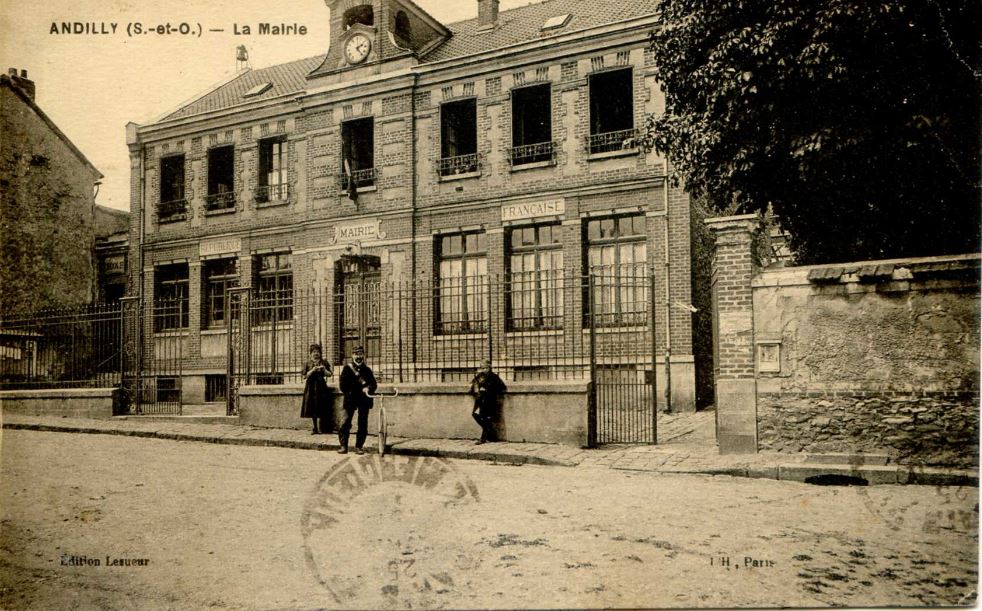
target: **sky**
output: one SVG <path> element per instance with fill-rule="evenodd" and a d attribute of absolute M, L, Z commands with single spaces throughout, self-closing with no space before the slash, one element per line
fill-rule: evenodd
<path fill-rule="evenodd" d="M 129 210 L 129 158 L 125 140 L 125 126 L 128 122 L 147 123 L 190 100 L 235 72 L 235 47 L 246 44 L 251 67 L 258 68 L 325 53 L 329 42 L 329 11 L 323 0 L 289 0 L 272 3 L 267 0 L 34 0 L 7 0 L 0 3 L 0 70 L 27 70 L 29 78 L 36 83 L 36 102 L 104 176 L 96 203 L 119 209 Z M 416 0 L 417 4 L 445 24 L 477 16 L 477 0 Z M 196 31 L 191 35 L 127 34 L 129 24 L 159 25 L 168 23 L 176 27 L 186 22 Z M 260 22 L 306 25 L 306 36 L 261 36 L 256 33 Z M 63 22 L 85 24 L 90 33 L 60 34 Z M 501 10 L 529 4 L 529 0 L 501 0 Z M 250 25 L 252 35 L 235 35 L 235 26 Z M 51 33 L 54 23 L 60 33 Z"/>

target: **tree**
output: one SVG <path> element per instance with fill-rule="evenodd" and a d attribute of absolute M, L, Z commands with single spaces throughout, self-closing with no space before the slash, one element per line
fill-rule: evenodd
<path fill-rule="evenodd" d="M 690 193 L 717 211 L 764 212 L 770 203 L 788 233 L 799 264 L 979 251 L 980 232 L 980 72 L 979 35 L 982 24 L 977 0 L 662 0 L 662 25 L 651 34 L 656 76 L 665 90 L 665 114 L 649 118 L 643 144 L 665 154 Z"/>

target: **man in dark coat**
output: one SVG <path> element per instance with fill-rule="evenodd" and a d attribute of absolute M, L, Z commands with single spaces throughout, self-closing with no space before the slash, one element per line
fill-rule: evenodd
<path fill-rule="evenodd" d="M 331 366 L 322 359 L 322 352 L 320 344 L 311 344 L 309 350 L 309 361 L 305 366 L 302 373 L 305 383 L 301 409 L 301 418 L 311 418 L 313 422 L 313 434 L 327 433 L 325 421 L 330 417 L 332 394 L 326 383 L 326 378 L 332 375 Z M 320 419 L 320 426 L 317 425 Z"/>
<path fill-rule="evenodd" d="M 499 399 L 507 390 L 506 386 L 499 376 L 492 371 L 491 361 L 486 359 L 481 364 L 481 369 L 472 380 L 469 392 L 474 398 L 474 405 L 472 416 L 481 427 L 482 431 L 481 437 L 476 443 L 481 444 L 494 439 L 493 427 L 493 421 L 497 412 Z"/>
<path fill-rule="evenodd" d="M 363 446 L 367 436 L 368 420 L 368 412 L 373 406 L 373 400 L 370 395 L 374 394 L 377 388 L 377 384 L 372 370 L 365 362 L 364 349 L 360 345 L 353 350 L 351 362 L 345 365 L 340 375 L 339 385 L 344 398 L 345 419 L 339 430 L 340 454 L 348 453 L 348 443 L 353 417 L 356 411 L 358 415 L 355 450 L 357 454 L 364 454 Z"/>

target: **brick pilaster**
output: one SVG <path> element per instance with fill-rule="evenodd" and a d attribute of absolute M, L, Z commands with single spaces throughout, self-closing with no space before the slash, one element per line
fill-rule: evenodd
<path fill-rule="evenodd" d="M 752 252 L 757 220 L 755 214 L 707 219 L 706 223 L 713 232 L 716 240 L 716 250 L 713 262 L 713 300 L 716 383 L 717 434 L 720 453 L 756 453 L 757 447 L 756 379 L 754 373 L 753 312 L 751 284 L 754 268 Z"/>

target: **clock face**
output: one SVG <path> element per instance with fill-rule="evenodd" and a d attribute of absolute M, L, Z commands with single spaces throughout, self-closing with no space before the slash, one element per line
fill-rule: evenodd
<path fill-rule="evenodd" d="M 368 37 L 362 34 L 355 34 L 349 38 L 344 47 L 344 56 L 348 63 L 355 64 L 363 62 L 368 56 L 371 50 L 372 43 Z"/>

